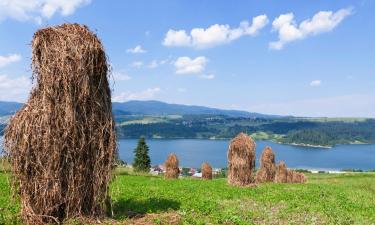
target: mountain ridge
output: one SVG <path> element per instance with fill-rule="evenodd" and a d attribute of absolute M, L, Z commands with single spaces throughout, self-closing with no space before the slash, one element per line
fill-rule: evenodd
<path fill-rule="evenodd" d="M 125 102 L 112 102 L 112 108 L 114 115 L 199 115 L 203 114 L 222 115 L 231 117 L 264 118 L 277 118 L 283 116 L 274 115 L 270 115 L 252 112 L 241 110 L 234 110 L 222 109 L 210 107 L 203 106 L 191 105 L 168 103 L 160 101 L 152 100 L 143 101 L 137 100 L 132 100 Z M 12 102 L 0 101 L 0 116 L 4 116 L 11 115 L 21 108 L 23 104 L 16 102 Z"/>

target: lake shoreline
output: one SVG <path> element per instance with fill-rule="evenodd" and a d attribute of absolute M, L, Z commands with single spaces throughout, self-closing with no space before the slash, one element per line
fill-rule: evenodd
<path fill-rule="evenodd" d="M 336 144 L 331 146 L 319 145 L 315 145 L 303 143 L 291 143 L 281 142 L 275 139 L 254 139 L 254 141 L 268 141 L 279 144 L 292 146 L 296 146 L 309 148 L 316 149 L 331 149 L 336 146 L 341 145 L 370 145 L 373 143 L 353 142 L 342 144 Z M 208 138 L 194 138 L 176 137 L 172 138 L 156 137 L 147 138 L 147 139 L 152 140 L 202 140 L 213 141 L 218 140 L 216 141 L 224 140 L 229 141 L 233 138 L 218 138 L 214 137 Z M 118 140 L 129 140 L 136 139 L 138 138 L 118 138 Z"/>

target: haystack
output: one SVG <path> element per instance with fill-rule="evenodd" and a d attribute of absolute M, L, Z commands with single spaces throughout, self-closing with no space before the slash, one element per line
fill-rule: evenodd
<path fill-rule="evenodd" d="M 280 161 L 276 168 L 275 181 L 277 183 L 285 183 L 287 182 L 287 178 L 288 174 L 286 165 L 284 161 Z"/>
<path fill-rule="evenodd" d="M 260 167 L 258 171 L 257 170 L 256 178 L 257 182 L 261 183 L 266 182 L 273 182 L 275 178 L 276 171 L 275 158 L 272 148 L 267 146 L 263 151 L 261 156 L 260 163 Z"/>
<path fill-rule="evenodd" d="M 292 183 L 304 183 L 306 182 L 306 178 L 304 174 L 300 172 L 296 172 L 296 170 L 293 174 L 292 179 Z"/>
<path fill-rule="evenodd" d="M 255 144 L 251 137 L 243 133 L 239 133 L 235 138 L 231 140 L 227 156 L 228 158 L 228 183 L 232 185 L 239 186 L 245 186 L 253 184 L 255 180 L 254 178 L 255 160 L 256 157 L 255 152 Z"/>
<path fill-rule="evenodd" d="M 202 179 L 211 180 L 212 178 L 212 167 L 206 162 L 202 164 L 201 169 L 202 175 Z"/>
<path fill-rule="evenodd" d="M 296 179 L 296 173 L 295 171 L 291 169 L 287 169 L 287 183 L 294 183 L 294 182 Z"/>
<path fill-rule="evenodd" d="M 111 95 L 108 80 L 108 65 L 103 47 L 99 39 L 85 26 L 74 24 L 65 24 L 60 26 L 50 27 L 37 31 L 34 35 L 32 43 L 32 65 L 34 86 L 27 102 L 11 119 L 10 123 L 5 132 L 5 151 L 12 164 L 13 180 L 16 193 L 20 193 L 22 219 L 28 224 L 59 223 L 65 219 L 80 216 L 97 216 L 104 213 L 109 181 L 116 151 L 116 143 L 115 128 L 112 114 Z"/>
<path fill-rule="evenodd" d="M 176 155 L 172 153 L 173 154 L 170 154 L 165 162 L 166 173 L 165 174 L 165 178 L 173 179 L 177 179 L 179 176 L 180 171 L 179 168 L 179 163 L 178 159 Z"/>

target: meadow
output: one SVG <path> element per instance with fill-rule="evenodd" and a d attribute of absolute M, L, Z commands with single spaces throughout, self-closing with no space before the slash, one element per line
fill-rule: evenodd
<path fill-rule="evenodd" d="M 100 220 L 102 224 L 253 224 L 375 224 L 375 173 L 318 174 L 307 174 L 309 181 L 305 184 L 261 184 L 254 188 L 241 188 L 228 186 L 224 178 L 207 181 L 191 178 L 181 178 L 177 180 L 166 180 L 162 177 L 142 174 L 135 174 L 123 170 L 117 171 L 111 186 L 111 194 L 114 217 Z M 0 224 L 20 224 L 18 201 L 11 198 L 8 177 L 5 173 L 0 173 Z M 78 219 L 67 222 L 73 224 L 87 223 Z M 90 223 L 98 223 L 97 219 L 89 222 Z"/>

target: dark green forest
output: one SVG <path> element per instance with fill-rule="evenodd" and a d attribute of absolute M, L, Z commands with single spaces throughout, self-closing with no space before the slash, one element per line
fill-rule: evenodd
<path fill-rule="evenodd" d="M 334 121 L 330 122 L 312 121 L 305 119 L 288 118 L 278 119 L 264 119 L 236 118 L 221 116 L 184 116 L 183 118 L 152 123 L 143 124 L 139 123 L 132 123 L 124 125 L 118 125 L 117 130 L 120 138 L 138 138 L 142 136 L 149 138 L 211 138 L 222 139 L 231 138 L 240 132 L 245 132 L 249 134 L 254 134 L 262 132 L 267 136 L 262 138 L 286 143 L 332 146 L 338 144 L 365 143 L 375 143 L 375 120 L 371 119 L 360 121 L 346 122 L 348 121 Z"/>
<path fill-rule="evenodd" d="M 119 138 L 138 138 L 142 136 L 146 138 L 172 138 L 228 139 L 232 138 L 240 132 L 244 132 L 250 134 L 256 139 L 266 139 L 288 144 L 299 144 L 327 146 L 331 146 L 339 144 L 346 144 L 375 143 L 375 119 L 317 119 L 288 117 L 280 118 L 256 118 L 234 117 L 222 115 L 216 115 L 208 114 L 210 115 L 158 116 L 132 115 L 115 115 L 117 133 Z M 6 125 L 0 123 L 0 134 L 1 136 Z"/>

